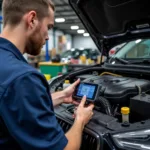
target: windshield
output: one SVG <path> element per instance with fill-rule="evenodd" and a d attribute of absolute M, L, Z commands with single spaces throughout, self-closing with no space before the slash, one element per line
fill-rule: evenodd
<path fill-rule="evenodd" d="M 150 58 L 150 39 L 140 39 L 126 43 L 121 49 L 119 49 L 113 57 L 115 57 L 125 59 L 130 59 L 134 60 L 135 59 L 146 58 Z"/>

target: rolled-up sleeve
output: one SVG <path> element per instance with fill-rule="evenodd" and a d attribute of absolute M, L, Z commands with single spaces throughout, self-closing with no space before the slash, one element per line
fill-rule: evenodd
<path fill-rule="evenodd" d="M 56 119 L 55 115 L 53 111 L 52 101 L 44 82 L 42 78 L 38 74 L 34 73 L 28 73 L 19 77 L 11 83 L 11 84 L 6 90 L 4 94 L 0 106 L 1 106 L 1 110 L 2 117 L 8 130 L 12 137 L 16 140 L 23 150 L 63 150 L 67 143 L 68 142 L 63 132 Z"/>

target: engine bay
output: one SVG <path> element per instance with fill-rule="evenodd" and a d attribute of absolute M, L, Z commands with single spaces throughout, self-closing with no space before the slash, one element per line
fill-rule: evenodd
<path fill-rule="evenodd" d="M 98 88 L 98 96 L 96 100 L 94 101 L 95 107 L 95 111 L 112 117 L 118 121 L 116 122 L 122 123 L 122 119 L 121 108 L 124 107 L 129 107 L 130 111 L 129 117 L 129 121 L 130 123 L 134 123 L 142 121 L 150 118 L 150 114 L 146 111 L 144 111 L 146 105 L 146 108 L 150 107 L 150 81 L 146 79 L 141 79 L 133 77 L 124 76 L 120 74 L 116 74 L 109 72 L 101 72 L 99 75 L 95 74 L 83 74 L 77 75 L 70 79 L 71 84 L 72 83 L 79 78 L 80 78 L 81 82 L 84 83 L 92 84 L 96 84 L 100 86 L 100 88 Z M 62 82 L 55 86 L 50 88 L 56 91 L 61 89 L 63 88 L 63 84 Z M 72 106 L 73 107 L 69 107 L 68 112 L 73 114 L 74 112 L 74 107 Z"/>
<path fill-rule="evenodd" d="M 95 66 L 97 67 L 90 67 L 90 68 L 68 73 L 68 74 L 56 77 L 49 82 L 50 90 L 51 93 L 58 91 L 63 90 L 63 85 L 65 80 L 69 80 L 71 84 L 80 78 L 81 83 L 85 83 L 89 85 L 98 85 L 96 97 L 94 100 L 94 113 L 89 123 L 85 126 L 84 131 L 82 137 L 82 143 L 80 149 L 85 150 L 115 149 L 114 146 L 116 147 L 117 143 L 114 143 L 114 135 L 118 136 L 121 132 L 122 137 L 125 133 L 129 133 L 129 137 L 125 138 L 125 141 L 128 141 L 128 139 L 142 141 L 146 142 L 149 141 L 149 135 L 145 135 L 146 129 L 149 129 L 150 123 L 150 111 L 148 111 L 150 107 L 150 82 L 149 78 L 150 74 L 149 69 L 148 71 L 139 67 L 133 71 L 133 68 L 128 66 L 117 70 L 109 68 L 106 65 L 105 68 Z M 64 132 L 66 133 L 70 128 L 73 124 L 74 120 L 73 115 L 76 108 L 75 104 L 62 104 L 54 108 L 55 114 L 58 121 Z M 122 108 L 129 108 L 128 121 L 123 120 Z M 130 138 L 130 131 L 136 137 L 136 131 L 140 131 L 139 130 L 144 132 L 140 137 L 132 139 L 132 134 Z M 81 91 L 77 94 L 79 95 L 82 93 Z"/>

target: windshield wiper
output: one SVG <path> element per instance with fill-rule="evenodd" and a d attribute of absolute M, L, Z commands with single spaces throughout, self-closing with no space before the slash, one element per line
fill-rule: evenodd
<path fill-rule="evenodd" d="M 136 60 L 130 61 L 132 60 L 128 61 L 121 58 L 114 57 L 113 60 L 115 60 L 120 63 L 123 64 L 130 64 L 128 65 L 133 64 L 150 64 L 150 59 L 148 59 Z M 111 62 L 112 62 L 112 61 L 111 60 Z"/>
<path fill-rule="evenodd" d="M 113 59 L 123 64 L 129 64 L 129 61 L 127 61 L 121 58 L 114 57 L 111 59 Z"/>
<path fill-rule="evenodd" d="M 129 60 L 128 64 L 150 64 L 150 60 L 148 59 L 144 59 L 142 60 L 130 61 Z"/>

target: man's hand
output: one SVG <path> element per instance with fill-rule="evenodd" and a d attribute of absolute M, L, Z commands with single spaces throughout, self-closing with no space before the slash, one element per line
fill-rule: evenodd
<path fill-rule="evenodd" d="M 84 127 L 89 121 L 91 118 L 93 114 L 93 110 L 94 106 L 93 104 L 88 105 L 90 106 L 85 107 L 86 97 L 83 97 L 83 98 L 77 109 L 76 113 L 76 117 L 74 123 L 69 131 L 65 134 L 68 140 L 68 143 L 64 150 L 79 150 L 81 145 L 82 134 Z"/>
<path fill-rule="evenodd" d="M 75 113 L 75 120 L 79 120 L 83 122 L 83 126 L 87 124 L 92 117 L 93 116 L 93 112 L 94 104 L 90 104 L 89 106 L 85 107 L 86 97 L 87 96 L 84 96 L 81 101 L 81 102 L 77 108 L 76 112 Z"/>
<path fill-rule="evenodd" d="M 72 95 L 74 91 L 76 86 L 80 83 L 80 79 L 78 79 L 78 80 L 62 91 L 64 95 L 64 99 L 63 103 L 71 103 L 79 105 L 78 104 L 78 103 L 72 99 Z"/>
<path fill-rule="evenodd" d="M 79 78 L 78 80 L 68 87 L 62 91 L 56 92 L 51 94 L 53 103 L 54 108 L 55 107 L 63 103 L 72 103 L 76 105 L 80 104 L 72 99 L 72 95 L 74 91 L 76 86 L 80 83 L 80 82 Z"/>

